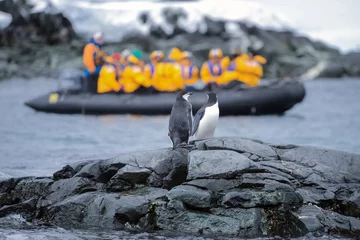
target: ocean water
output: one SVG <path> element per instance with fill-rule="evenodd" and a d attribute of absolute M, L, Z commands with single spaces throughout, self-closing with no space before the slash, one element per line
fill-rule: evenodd
<path fill-rule="evenodd" d="M 101 116 L 79 115 L 62 115 L 37 112 L 27 107 L 23 103 L 27 100 L 56 89 L 58 85 L 58 81 L 47 79 L 39 79 L 25 80 L 17 79 L 0 82 L 0 172 L 8 175 L 17 177 L 30 175 L 37 176 L 50 176 L 55 171 L 70 163 L 87 159 L 109 158 L 127 152 L 156 149 L 170 147 L 171 141 L 167 135 L 168 121 L 168 116 L 105 115 Z M 332 149 L 360 153 L 360 110 L 359 99 L 360 79 L 345 79 L 335 80 L 323 79 L 306 82 L 306 96 L 303 102 L 299 104 L 281 116 L 274 115 L 266 116 L 237 116 L 221 117 L 214 136 L 234 136 L 252 138 L 275 144 L 287 144 L 310 145 Z"/>
<path fill-rule="evenodd" d="M 129 152 L 169 147 L 171 143 L 167 135 L 168 116 L 158 116 L 154 117 L 146 116 L 116 115 L 97 116 L 77 115 L 60 115 L 37 112 L 27 107 L 23 103 L 28 100 L 57 88 L 59 82 L 49 79 L 34 79 L 30 80 L 16 79 L 0 82 L 0 178 L 11 176 L 17 177 L 26 176 L 49 176 L 66 164 L 86 159 L 109 158 L 125 152 Z M 281 116 L 240 116 L 220 117 L 215 136 L 233 136 L 253 138 L 276 144 L 289 144 L 310 145 L 352 152 L 360 153 L 360 125 L 359 121 L 360 115 L 359 97 L 360 79 L 343 79 L 337 80 L 322 79 L 306 82 L 306 92 L 305 100 Z M 58 228 L 45 228 L 31 225 L 19 216 L 15 215 L 0 219 L 0 239 L 16 240 L 61 239 L 67 240 L 80 239 L 146 239 L 200 240 L 213 239 L 194 236 L 170 236 L 166 233 L 132 233 L 120 231 L 106 232 L 95 230 L 73 230 Z M 318 239 L 344 239 L 325 236 Z M 311 235 L 300 239 L 312 239 Z"/>

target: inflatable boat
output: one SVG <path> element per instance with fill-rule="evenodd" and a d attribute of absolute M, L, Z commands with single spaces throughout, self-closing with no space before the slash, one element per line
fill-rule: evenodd
<path fill-rule="evenodd" d="M 69 90 L 64 90 L 60 91 L 55 91 L 26 102 L 26 105 L 38 111 L 63 114 L 130 114 L 153 115 L 166 115 L 170 114 L 172 106 L 175 100 L 176 93 L 129 94 L 97 94 L 83 93 L 79 91 Z M 230 115 L 253 115 L 276 114 L 281 114 L 293 107 L 296 104 L 302 101 L 305 95 L 305 89 L 303 84 L 297 81 L 277 81 L 264 85 L 253 88 L 227 89 L 218 89 L 214 90 L 218 96 L 219 107 L 221 116 Z M 192 104 L 194 113 L 207 101 L 206 92 L 193 92 L 193 95 L 188 99 Z"/>

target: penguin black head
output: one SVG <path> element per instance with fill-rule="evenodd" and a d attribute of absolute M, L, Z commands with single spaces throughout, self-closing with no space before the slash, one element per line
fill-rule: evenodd
<path fill-rule="evenodd" d="M 208 92 L 210 93 L 207 93 L 208 103 L 211 104 L 215 104 L 218 100 L 217 101 L 217 97 L 216 93 L 212 92 Z"/>
<path fill-rule="evenodd" d="M 188 92 L 185 90 L 180 91 L 177 95 L 177 98 L 175 99 L 179 100 L 183 100 L 181 99 L 188 100 L 188 98 L 191 94 L 192 96 L 192 92 Z"/>

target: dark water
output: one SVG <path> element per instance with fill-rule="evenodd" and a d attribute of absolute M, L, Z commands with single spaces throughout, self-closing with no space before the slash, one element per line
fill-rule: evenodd
<path fill-rule="evenodd" d="M 171 143 L 167 135 L 168 116 L 147 117 L 143 116 L 119 115 L 94 116 L 76 115 L 60 115 L 37 112 L 25 106 L 23 102 L 37 96 L 48 92 L 57 88 L 58 84 L 55 80 L 40 79 L 38 80 L 13 80 L 0 82 L 0 172 L 13 176 L 34 175 L 38 176 L 49 175 L 66 164 L 76 161 L 92 158 L 107 158 L 126 152 L 169 147 Z M 238 136 L 258 139 L 272 143 L 283 143 L 309 145 L 360 153 L 360 108 L 359 99 L 360 79 L 344 79 L 340 80 L 314 80 L 306 83 L 307 94 L 304 101 L 299 104 L 282 116 L 254 116 L 220 117 L 215 136 Z"/>
<path fill-rule="evenodd" d="M 44 79 L 36 80 L 14 80 L 0 82 L 0 179 L 5 174 L 10 176 L 49 175 L 66 164 L 84 159 L 112 157 L 124 152 L 169 147 L 171 144 L 167 134 L 168 117 L 118 116 L 59 115 L 36 112 L 24 106 L 23 102 L 39 95 L 55 89 L 58 85 L 56 81 Z M 360 125 L 359 121 L 360 115 L 359 97 L 360 79 L 345 79 L 343 80 L 317 80 L 306 83 L 307 95 L 303 103 L 296 106 L 283 116 L 256 116 L 222 117 L 219 122 L 215 136 L 239 136 L 259 139 L 271 143 L 287 143 L 317 146 L 360 153 Z M 67 230 L 60 228 L 40 228 L 27 223 L 18 215 L 0 219 L 0 239 L 16 240 L 59 239 L 71 240 L 76 239 L 189 239 L 200 240 L 207 238 L 189 236 L 183 237 L 146 233 L 132 234 L 120 231 L 114 232 L 103 232 L 87 230 Z M 335 237 L 330 238 L 326 236 L 318 239 L 339 239 Z M 311 235 L 300 239 L 312 239 Z"/>

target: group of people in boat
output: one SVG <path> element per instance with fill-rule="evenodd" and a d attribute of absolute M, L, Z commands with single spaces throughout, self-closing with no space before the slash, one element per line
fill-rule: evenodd
<path fill-rule="evenodd" d="M 189 90 L 196 90 L 195 85 L 200 79 L 207 86 L 218 85 L 216 86 L 230 87 L 237 84 L 244 84 L 249 87 L 253 87 L 258 85 L 263 74 L 263 70 L 262 65 L 266 63 L 265 58 L 250 51 L 246 54 L 239 49 L 229 56 L 224 56 L 220 48 L 209 49 L 208 60 L 203 63 L 199 71 L 198 67 L 193 64 L 193 56 L 191 52 L 182 50 L 173 47 L 167 57 L 163 51 L 158 50 L 154 51 L 150 54 L 150 62 L 145 64 L 143 58 L 143 53 L 137 49 L 131 51 L 127 49 L 120 53 L 116 52 L 108 57 L 102 49 L 104 41 L 102 32 L 96 32 L 84 49 L 83 56 L 83 60 L 85 68 L 84 73 L 84 87 L 85 91 L 93 93 L 122 93 L 145 92 L 151 91 L 160 92 L 173 92 L 184 89 Z"/>

